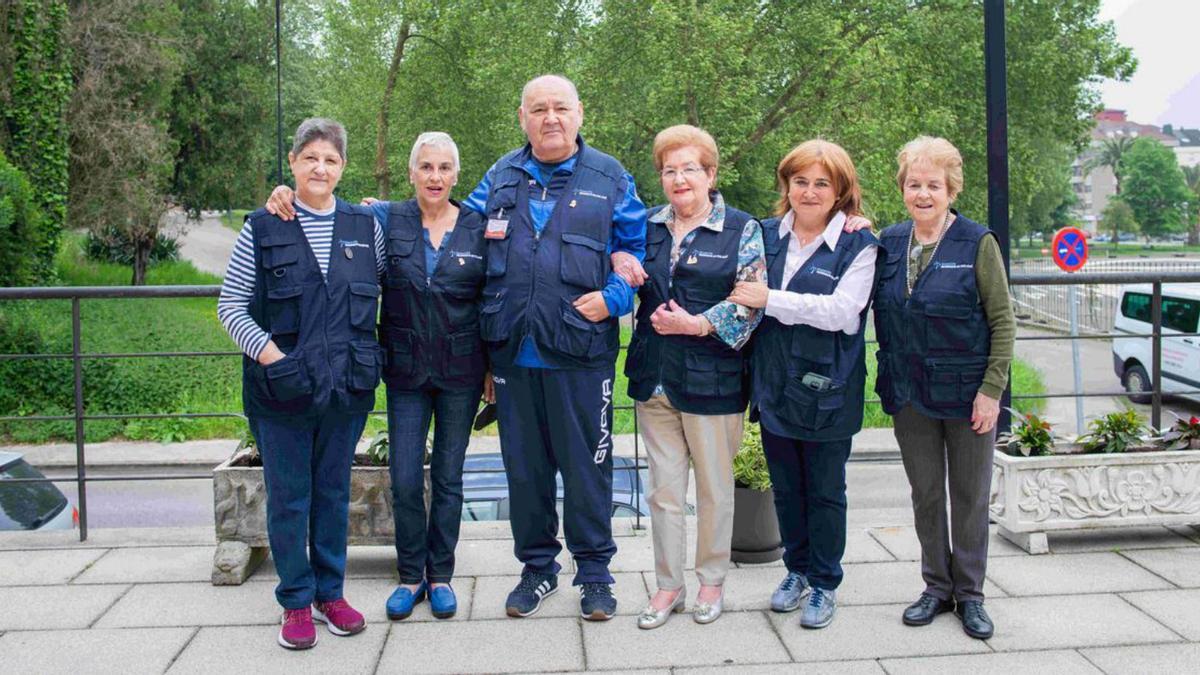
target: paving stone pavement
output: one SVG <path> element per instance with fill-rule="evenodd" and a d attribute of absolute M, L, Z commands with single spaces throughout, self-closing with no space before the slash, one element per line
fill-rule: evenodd
<path fill-rule="evenodd" d="M 688 609 L 655 631 L 640 631 L 633 622 L 655 584 L 650 537 L 621 520 L 615 523 L 619 555 L 613 566 L 619 616 L 606 623 L 585 622 L 578 617 L 578 594 L 570 584 L 574 564 L 564 551 L 559 590 L 535 617 L 519 620 L 504 617 L 503 600 L 518 578 L 508 526 L 495 523 L 464 523 L 455 582 L 460 612 L 451 620 L 435 620 L 424 602 L 405 622 L 387 622 L 383 605 L 396 581 L 391 547 L 351 547 L 345 596 L 367 616 L 368 630 L 350 638 L 337 638 L 319 625 L 319 645 L 304 653 L 285 652 L 275 644 L 280 611 L 273 597 L 274 571 L 268 560 L 242 587 L 214 587 L 208 582 L 213 548 L 211 530 L 97 530 L 84 545 L 64 537 L 0 534 L 0 607 L 0 660 L 6 673 L 150 673 L 619 672 L 628 674 L 777 673 L 867 674 L 1052 672 L 1056 675 L 1095 673 L 1195 672 L 1200 661 L 1200 536 L 1192 528 L 1147 528 L 1126 532 L 1075 533 L 1051 539 L 1052 554 L 1032 557 L 994 536 L 985 591 L 998 630 L 988 642 L 967 638 L 954 615 L 940 615 L 930 627 L 903 626 L 899 613 L 923 588 L 911 516 L 895 509 L 855 514 L 850 527 L 837 618 L 826 630 L 802 630 L 798 615 L 769 612 L 769 595 L 785 571 L 780 563 L 734 566 L 726 578 L 725 615 L 711 626 L 694 624 L 690 613 L 698 583 L 688 571 Z"/>

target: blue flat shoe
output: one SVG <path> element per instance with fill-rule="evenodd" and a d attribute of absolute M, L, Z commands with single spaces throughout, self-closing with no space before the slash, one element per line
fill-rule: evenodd
<path fill-rule="evenodd" d="M 402 620 L 410 616 L 415 605 L 425 600 L 427 586 L 424 580 L 414 592 L 403 586 L 398 587 L 387 600 L 386 607 L 387 616 L 391 620 Z"/>
<path fill-rule="evenodd" d="M 432 614 L 435 618 L 442 619 L 452 618 L 455 614 L 457 609 L 457 603 L 456 596 L 450 585 L 433 587 L 430 589 L 429 596 Z"/>

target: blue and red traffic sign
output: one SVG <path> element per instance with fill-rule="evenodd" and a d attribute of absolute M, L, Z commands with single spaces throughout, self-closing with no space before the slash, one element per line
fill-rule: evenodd
<path fill-rule="evenodd" d="M 1051 253 L 1054 261 L 1063 271 L 1071 272 L 1079 270 L 1086 262 L 1088 258 L 1088 246 L 1086 236 L 1080 229 L 1073 227 L 1067 227 L 1057 231 L 1052 241 Z"/>

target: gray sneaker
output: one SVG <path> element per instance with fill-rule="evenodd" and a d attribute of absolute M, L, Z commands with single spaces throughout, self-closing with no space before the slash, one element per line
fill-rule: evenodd
<path fill-rule="evenodd" d="M 800 622 L 802 627 L 812 629 L 824 628 L 832 622 L 836 608 L 836 591 L 813 587 L 809 600 L 803 611 Z"/>
<path fill-rule="evenodd" d="M 799 608 L 804 597 L 809 593 L 811 589 L 804 575 L 793 572 L 789 572 L 773 593 L 771 599 L 771 611 L 784 613 L 794 611 Z"/>

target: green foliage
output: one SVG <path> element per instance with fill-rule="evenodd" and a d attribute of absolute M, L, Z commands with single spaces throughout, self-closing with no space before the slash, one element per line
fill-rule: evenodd
<path fill-rule="evenodd" d="M 735 483 L 740 487 L 761 491 L 771 490 L 771 481 L 761 439 L 760 425 L 747 422 L 744 428 L 741 445 L 733 460 L 733 468 Z"/>
<path fill-rule="evenodd" d="M 35 266 L 43 216 L 36 203 L 30 184 L 21 170 L 9 163 L 4 154 L 0 151 L 0 286 L 18 286 L 31 285 L 36 281 Z"/>
<path fill-rule="evenodd" d="M 1105 232 L 1113 233 L 1112 243 L 1114 247 L 1119 243 L 1116 235 L 1121 232 L 1137 232 L 1139 228 L 1132 209 L 1126 201 L 1119 199 L 1111 199 L 1106 206 L 1101 215 L 1101 226 Z"/>
<path fill-rule="evenodd" d="M 1023 414 L 1010 408 L 1009 409 L 1017 423 L 1013 429 L 1006 449 L 1011 455 L 1014 449 L 1024 456 L 1043 456 L 1052 454 L 1054 439 L 1049 422 L 1032 413 Z"/>
<path fill-rule="evenodd" d="M 1193 198 L 1172 150 L 1152 138 L 1138 138 L 1130 147 L 1121 161 L 1125 173 L 1120 199 L 1128 203 L 1142 231 L 1148 238 L 1183 231 L 1182 204 Z"/>
<path fill-rule="evenodd" d="M 1176 422 L 1163 436 L 1163 440 L 1166 445 L 1165 450 L 1179 450 L 1200 448 L 1200 417 L 1194 415 L 1189 418 L 1181 417 L 1172 413 L 1176 418 Z"/>
<path fill-rule="evenodd" d="M 377 432 L 367 447 L 366 454 L 370 462 L 375 465 L 382 466 L 388 465 L 389 461 L 389 433 L 386 428 Z"/>
<path fill-rule="evenodd" d="M 26 250 L 33 278 L 43 281 L 52 279 L 54 258 L 64 224 L 68 177 L 67 169 L 68 153 L 65 112 L 72 88 L 67 32 L 68 10 L 66 0 L 9 0 L 0 5 L 0 114 L 4 122 L 0 132 L 0 147 L 28 177 L 42 217 L 30 234 L 32 249 Z"/>
<path fill-rule="evenodd" d="M 1135 410 L 1127 410 L 1122 412 L 1113 412 L 1093 420 L 1089 424 L 1090 432 L 1078 439 L 1088 452 L 1117 453 L 1124 452 L 1131 446 L 1135 446 L 1143 442 L 1143 437 L 1149 430 Z"/>
<path fill-rule="evenodd" d="M 100 262 L 106 262 L 126 266 L 133 265 L 133 244 L 124 230 L 109 227 L 102 229 L 88 231 L 86 241 L 86 254 L 88 259 Z M 152 264 L 177 260 L 179 256 L 179 243 L 172 237 L 161 232 L 156 236 L 154 244 L 149 253 L 148 263 Z"/>

